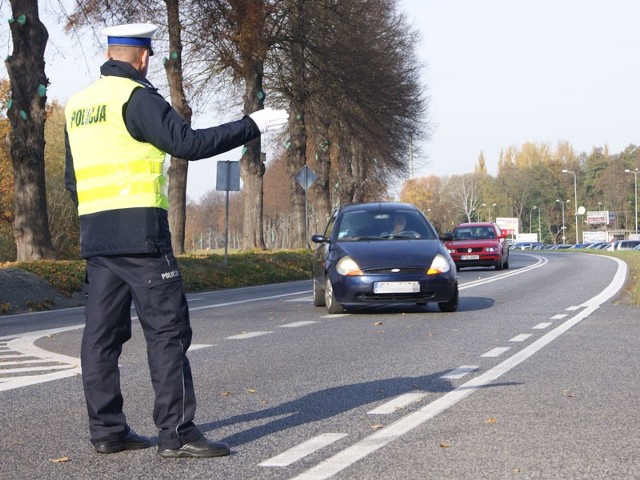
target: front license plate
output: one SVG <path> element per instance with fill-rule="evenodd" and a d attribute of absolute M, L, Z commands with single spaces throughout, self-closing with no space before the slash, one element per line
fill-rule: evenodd
<path fill-rule="evenodd" d="M 461 258 L 461 260 L 479 260 L 479 255 L 462 255 Z"/>
<path fill-rule="evenodd" d="M 416 293 L 420 291 L 420 284 L 416 281 L 409 282 L 374 282 L 374 293 L 378 293 L 382 294 L 387 293 Z"/>

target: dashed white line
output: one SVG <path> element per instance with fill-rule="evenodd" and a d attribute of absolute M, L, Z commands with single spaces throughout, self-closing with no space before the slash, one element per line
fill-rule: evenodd
<path fill-rule="evenodd" d="M 411 392 L 403 394 L 388 402 L 368 412 L 369 415 L 384 415 L 393 413 L 400 409 L 402 409 L 411 404 L 418 402 L 429 393 L 421 391 L 419 392 Z"/>
<path fill-rule="evenodd" d="M 526 340 L 532 336 L 532 334 L 522 334 L 518 335 L 509 340 L 509 342 L 522 342 Z"/>
<path fill-rule="evenodd" d="M 618 269 L 611 283 L 598 295 L 583 304 L 585 309 L 577 314 L 529 345 L 486 372 L 481 374 L 416 411 L 403 417 L 390 425 L 368 436 L 318 464 L 296 476 L 294 480 L 323 480 L 331 477 L 424 423 L 500 377 L 533 355 L 598 309 L 600 305 L 614 296 L 623 287 L 627 269 L 625 263 L 613 257 L 607 257 L 618 263 Z"/>
<path fill-rule="evenodd" d="M 259 464 L 259 466 L 272 467 L 278 467 L 287 466 L 347 436 L 345 433 L 325 433 L 313 438 L 294 447 Z"/>
<path fill-rule="evenodd" d="M 566 314 L 558 314 L 551 317 L 551 320 L 559 320 L 564 318 L 568 315 Z"/>
<path fill-rule="evenodd" d="M 317 321 L 297 321 L 299 322 L 294 322 L 278 326 L 281 328 L 293 328 L 305 326 L 313 324 L 318 323 Z"/>
<path fill-rule="evenodd" d="M 482 355 L 480 356 L 483 357 L 497 357 L 501 355 L 510 349 L 512 347 L 498 347 L 489 351 Z"/>
<path fill-rule="evenodd" d="M 252 338 L 269 334 L 274 333 L 271 331 L 253 331 L 251 332 L 245 332 L 241 334 L 226 337 L 226 339 L 235 340 L 240 340 Z"/>
<path fill-rule="evenodd" d="M 440 377 L 442 379 L 459 379 L 476 370 L 480 367 L 476 365 L 464 365 L 459 367 Z"/>
<path fill-rule="evenodd" d="M 532 327 L 532 329 L 536 329 L 541 330 L 539 329 L 544 329 L 548 328 L 552 324 L 548 322 L 542 322 Z"/>

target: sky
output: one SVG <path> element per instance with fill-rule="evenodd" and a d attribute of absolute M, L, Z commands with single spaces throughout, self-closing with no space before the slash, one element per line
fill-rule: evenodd
<path fill-rule="evenodd" d="M 489 173 L 496 176 L 500 151 L 527 142 L 545 143 L 554 148 L 560 142 L 568 142 L 579 154 L 606 145 L 613 154 L 621 151 L 631 144 L 640 145 L 640 132 L 636 118 L 640 114 L 640 39 L 636 23 L 640 17 L 640 0 L 398 0 L 398 6 L 418 35 L 417 56 L 422 66 L 422 79 L 429 97 L 429 120 L 434 130 L 429 141 L 420 143 L 413 157 L 413 176 L 465 174 L 473 171 L 480 153 L 484 155 Z M 96 50 L 97 41 L 88 34 L 79 39 L 71 39 L 62 34 L 59 19 L 49 14 L 44 20 L 51 36 L 46 53 L 46 72 L 50 80 L 48 98 L 63 103 L 74 93 L 97 79 L 104 53 Z M 190 163 L 186 195 L 195 201 L 215 186 L 215 161 L 240 159 L 240 149 L 213 158 Z M 240 118 L 239 106 L 227 111 L 198 116 L 193 121 L 195 127 L 205 127 Z M 9 54 L 7 23 L 0 33 L 0 46 Z M 2 62 L 0 77 L 8 78 Z M 6 1 L 0 10 L 8 18 Z M 274 143 L 267 132 L 266 143 Z M 43 6 L 41 16 L 48 14 Z"/>

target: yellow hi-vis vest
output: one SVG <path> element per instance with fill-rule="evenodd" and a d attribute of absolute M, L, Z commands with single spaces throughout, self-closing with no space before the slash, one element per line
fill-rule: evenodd
<path fill-rule="evenodd" d="M 104 76 L 87 88 L 70 98 L 65 108 L 66 125 L 77 185 L 79 216 L 109 210 L 139 207 L 154 207 L 168 210 L 167 181 L 163 169 L 166 154 L 151 144 L 135 140 L 127 130 L 123 116 L 123 108 L 135 89 L 142 86 L 131 79 L 113 76 Z"/>

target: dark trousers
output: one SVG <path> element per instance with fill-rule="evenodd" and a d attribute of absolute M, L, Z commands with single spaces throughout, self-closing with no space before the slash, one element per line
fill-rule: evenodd
<path fill-rule="evenodd" d="M 199 437 L 200 433 L 193 423 L 196 404 L 190 366 L 186 353 L 192 338 L 188 308 L 177 263 L 171 252 L 165 254 L 106 257 L 92 257 L 87 259 L 88 298 L 85 310 L 86 323 L 82 339 L 81 356 L 82 375 L 92 442 L 120 438 L 128 433 L 129 429 L 123 409 L 118 362 L 124 344 L 131 336 L 131 301 L 135 303 L 136 311 L 145 336 L 149 368 L 155 395 L 153 418 L 159 430 L 158 448 L 177 448 Z"/>

